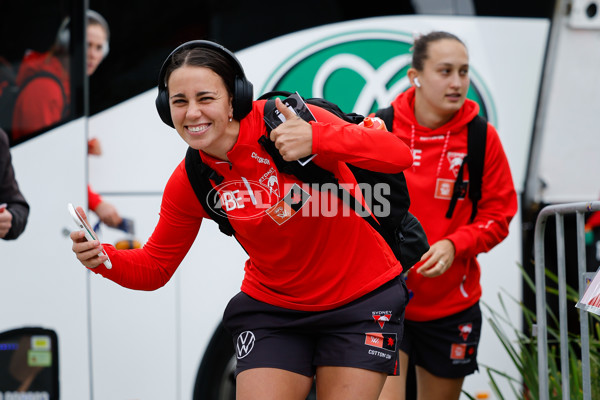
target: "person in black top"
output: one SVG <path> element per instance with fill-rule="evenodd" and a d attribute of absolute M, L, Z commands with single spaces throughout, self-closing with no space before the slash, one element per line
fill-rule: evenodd
<path fill-rule="evenodd" d="M 15 239 L 21 235 L 25 228 L 29 214 L 29 205 L 20 191 L 18 184 L 15 178 L 10 151 L 8 136 L 4 131 L 0 129 L 0 238 L 7 240 Z"/>

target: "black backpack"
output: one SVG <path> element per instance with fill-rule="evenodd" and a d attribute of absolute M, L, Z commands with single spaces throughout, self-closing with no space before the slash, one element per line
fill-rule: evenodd
<path fill-rule="evenodd" d="M 47 71 L 40 71 L 32 75 L 28 78 L 19 86 L 16 82 L 16 76 L 11 65 L 4 63 L 0 63 L 0 127 L 10 135 L 12 128 L 12 122 L 15 104 L 20 93 L 25 87 L 35 79 L 43 77 L 50 78 L 57 82 L 60 87 L 62 92 L 64 108 L 62 114 L 63 119 L 68 113 L 68 100 L 62 83 L 57 76 Z"/>
<path fill-rule="evenodd" d="M 472 210 L 470 220 L 473 221 L 477 213 L 477 205 L 482 196 L 481 189 L 486 146 L 487 132 L 487 121 L 482 117 L 478 115 L 472 120 L 468 124 L 467 153 L 460 167 L 454 186 L 453 194 L 446 214 L 446 218 L 451 218 L 458 198 L 464 198 L 467 192 L 468 185 L 468 195 L 472 203 Z M 376 116 L 382 119 L 385 123 L 389 131 L 392 131 L 394 115 L 393 106 L 376 111 Z M 468 182 L 463 182 L 464 168 L 467 163 L 470 178 Z"/>
<path fill-rule="evenodd" d="M 389 216 L 375 218 L 366 212 L 363 217 L 386 241 L 402 265 L 405 271 L 414 265 L 429 248 L 425 232 L 417 219 L 408 212 L 410 201 L 403 173 L 388 174 L 371 171 L 348 165 L 359 184 L 387 183 L 393 191 L 385 197 L 391 206 Z M 197 196 L 204 209 L 219 226 L 220 230 L 227 235 L 233 235 L 234 231 L 229 221 L 222 211 L 215 209 L 215 204 L 209 204 L 207 198 L 213 187 L 211 180 L 216 186 L 224 180 L 213 170 L 202 162 L 198 151 L 188 148 L 185 162 L 187 174 Z M 259 142 L 270 155 L 280 172 L 293 175 L 305 183 L 322 185 L 331 182 L 338 190 L 337 195 L 349 203 L 350 207 L 356 210 L 363 210 L 355 198 L 341 187 L 334 174 L 318 166 L 312 162 L 302 166 L 297 162 L 288 162 L 284 160 L 267 135 L 271 129 L 266 124 L 267 134 L 260 137 Z M 323 98 L 305 99 L 306 103 L 316 105 L 351 123 L 360 123 L 365 117 L 354 113 L 346 114 L 336 105 Z M 276 96 L 290 96 L 290 92 L 268 92 L 258 99 L 266 99 Z M 265 116 L 275 109 L 275 100 L 268 100 L 265 105 Z"/>

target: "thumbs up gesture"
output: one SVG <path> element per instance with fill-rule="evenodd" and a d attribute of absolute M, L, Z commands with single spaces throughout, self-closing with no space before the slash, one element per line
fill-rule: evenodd
<path fill-rule="evenodd" d="M 295 112 L 287 107 L 279 98 L 275 98 L 275 104 L 277 109 L 285 117 L 286 121 L 271 131 L 270 138 L 275 144 L 275 146 L 279 151 L 285 161 L 294 161 L 309 155 L 312 153 L 312 126 L 301 118 L 295 114 Z"/>

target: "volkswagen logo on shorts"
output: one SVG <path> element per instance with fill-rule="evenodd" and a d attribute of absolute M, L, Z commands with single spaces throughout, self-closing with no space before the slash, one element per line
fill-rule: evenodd
<path fill-rule="evenodd" d="M 236 356 L 239 360 L 245 357 L 252 351 L 255 342 L 255 338 L 254 334 L 250 331 L 245 331 L 238 335 L 236 343 Z"/>
<path fill-rule="evenodd" d="M 276 67 L 262 89 L 262 93 L 274 90 L 297 91 L 305 98 L 322 97 L 337 104 L 344 112 L 354 112 L 365 115 L 388 106 L 397 95 L 411 86 L 405 72 L 410 68 L 412 56 L 411 49 L 413 41 L 411 33 L 396 31 L 373 31 L 365 30 L 347 32 L 320 39 L 303 47 Z M 489 91 L 477 73 L 476 66 L 470 65 L 470 76 L 471 82 L 467 97 L 480 105 L 480 114 L 492 123 L 497 124 L 493 103 Z"/>

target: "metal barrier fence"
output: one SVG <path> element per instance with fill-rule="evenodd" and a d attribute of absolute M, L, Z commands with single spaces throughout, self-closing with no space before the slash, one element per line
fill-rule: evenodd
<path fill-rule="evenodd" d="M 538 358 L 539 400 L 545 400 L 549 399 L 548 354 L 546 304 L 544 237 L 547 219 L 551 216 L 556 216 L 556 245 L 558 277 L 560 350 L 562 398 L 569 399 L 570 394 L 567 313 L 566 258 L 565 247 L 564 214 L 576 214 L 576 229 L 578 272 L 578 287 L 579 299 L 583 296 L 586 288 L 583 278 L 586 271 L 585 236 L 585 214 L 591 212 L 600 210 L 600 201 L 595 201 L 548 206 L 542 209 L 536 220 L 534 244 L 536 295 L 537 331 L 538 341 Z M 584 400 L 591 400 L 591 387 L 589 345 L 589 331 L 587 311 L 579 309 L 581 338 L 582 388 Z"/>

